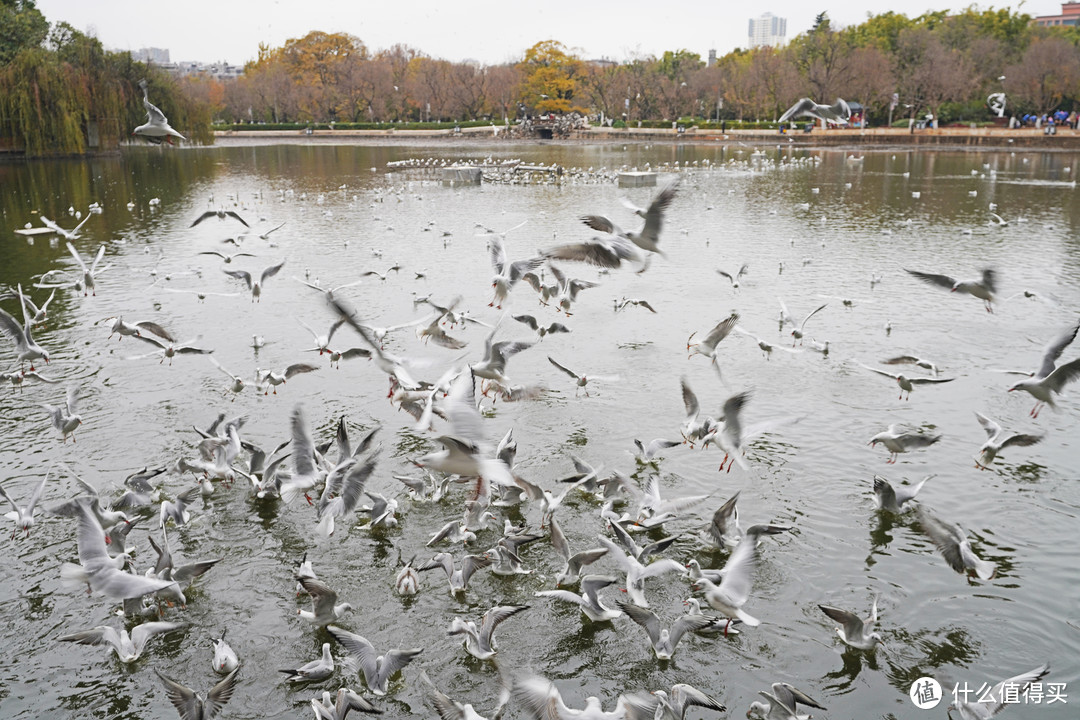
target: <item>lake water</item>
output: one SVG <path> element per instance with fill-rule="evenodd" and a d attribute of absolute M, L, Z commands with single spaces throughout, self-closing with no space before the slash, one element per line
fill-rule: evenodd
<path fill-rule="evenodd" d="M 37 339 L 52 355 L 42 372 L 64 383 L 0 391 L 0 482 L 18 503 L 61 460 L 112 498 L 128 472 L 196 455 L 192 425 L 206 427 L 219 412 L 247 415 L 243 436 L 267 448 L 289 438 L 289 412 L 300 403 L 320 443 L 344 415 L 355 434 L 380 424 L 379 464 L 368 488 L 400 497 L 400 527 L 375 533 L 350 517 L 329 540 L 318 537 L 312 507 L 253 498 L 240 482 L 194 504 L 190 525 L 169 531 L 174 554 L 183 560 L 223 558 L 166 616 L 191 628 L 152 640 L 140 661 L 125 667 L 103 648 L 57 642 L 67 632 L 120 621 L 108 599 L 62 583 L 59 565 L 77 559 L 74 521 L 42 516 L 28 539 L 3 535 L 0 568 L 0 717 L 175 718 L 153 667 L 203 692 L 213 684 L 210 640 L 224 629 L 243 662 L 241 681 L 222 718 L 309 718 L 309 698 L 344 684 L 366 693 L 355 673 L 296 689 L 276 671 L 313 660 L 329 636 L 298 619 L 293 568 L 306 550 L 319 576 L 357 609 L 339 624 L 385 648 L 425 649 L 377 704 L 389 718 L 432 717 L 416 678 L 422 668 L 451 697 L 489 711 L 500 683 L 494 665 L 472 659 L 445 630 L 456 615 L 476 616 L 497 602 L 532 606 L 499 628 L 501 666 L 550 676 L 573 707 L 595 694 L 611 709 L 618 694 L 688 682 L 719 699 L 739 718 L 772 682 L 788 681 L 829 708 L 816 718 L 944 717 L 944 708 L 915 710 L 907 690 L 921 676 L 977 687 L 1050 662 L 1046 683 L 1066 683 L 1067 702 L 1010 708 L 1010 718 L 1075 718 L 1080 700 L 1080 485 L 1076 468 L 1080 419 L 1077 388 L 1033 421 L 1029 395 L 1005 392 L 1015 379 L 994 369 L 1034 369 L 1046 341 L 1076 321 L 1080 299 L 1080 155 L 1022 152 L 812 151 L 777 146 L 268 146 L 126 150 L 121 157 L 0 166 L 0 283 L 28 287 L 41 272 L 75 267 L 63 244 L 12 234 L 40 213 L 73 228 L 67 209 L 102 204 L 75 243 L 85 258 L 107 245 L 96 296 L 59 290 Z M 763 623 L 726 638 L 686 637 L 669 663 L 657 662 L 641 629 L 626 619 L 592 624 L 573 607 L 533 595 L 554 585 L 559 563 L 546 538 L 522 551 L 532 574 L 509 579 L 480 570 L 463 598 L 451 598 L 440 572 L 423 573 L 421 594 L 403 601 L 392 587 L 399 557 L 430 558 L 427 537 L 460 514 L 467 485 L 440 503 L 413 503 L 392 475 L 419 473 L 407 461 L 436 445 L 386 399 L 387 378 L 366 359 L 330 368 L 299 321 L 324 331 L 334 319 L 319 295 L 293 278 L 335 286 L 400 263 L 401 271 L 340 291 L 374 325 L 402 323 L 428 312 L 413 297 L 452 298 L 490 324 L 503 313 L 489 307 L 491 268 L 481 227 L 511 231 L 505 240 L 511 260 L 590 235 L 578 217 L 597 212 L 636 228 L 620 197 L 647 205 L 653 188 L 620 189 L 611 181 L 449 186 L 431 172 L 389 169 L 389 161 L 485 157 L 586 168 L 661 167 L 660 185 L 682 175 L 663 233 L 665 253 L 642 275 L 563 263 L 572 276 L 600 283 L 582 292 L 569 319 L 539 305 L 531 288 L 518 286 L 504 309 L 572 327 L 511 359 L 510 376 L 549 388 L 539 401 L 484 406 L 486 432 L 494 442 L 513 427 L 521 475 L 547 488 L 572 470 L 570 454 L 644 481 L 657 472 L 666 498 L 705 493 L 711 497 L 651 536 L 680 535 L 666 556 L 719 568 L 728 557 L 701 536 L 711 513 L 737 490 L 744 525 L 772 521 L 795 529 L 763 543 L 748 611 Z M 686 377 L 710 415 L 736 390 L 753 389 L 745 422 L 798 417 L 750 444 L 744 468 L 719 474 L 720 452 L 672 448 L 651 468 L 635 464 L 632 439 L 677 438 L 684 416 L 679 377 Z M 935 474 L 918 498 L 942 518 L 963 524 L 979 555 L 997 564 L 998 576 L 985 583 L 951 571 L 911 515 L 891 516 L 874 510 L 872 478 L 878 472 L 897 484 Z M 321 365 L 264 397 L 249 387 L 233 400 L 222 375 L 202 356 L 130 359 L 153 349 L 129 338 L 118 342 L 98 320 L 119 314 L 129 321 L 153 319 L 243 376 L 305 360 Z M 777 334 L 778 297 L 799 317 L 828 301 L 806 330 L 831 352 L 764 355 L 748 337 L 732 336 L 719 345 L 722 385 L 706 359 L 685 357 L 687 336 L 705 333 L 734 309 L 749 332 L 787 346 L 791 337 Z M 410 328 L 388 335 L 387 350 L 431 360 L 415 373 L 433 380 L 454 362 L 481 358 L 486 327 L 451 330 L 470 344 L 461 352 L 420 344 Z M 817 604 L 836 605 L 866 615 L 877 593 L 887 650 L 865 653 L 844 648 Z M 895 383 L 861 368 L 905 352 L 931 358 L 952 381 L 898 400 Z M 984 312 L 981 301 L 919 284 L 903 267 L 970 278 L 991 265 L 999 271 L 999 298 L 1030 291 Z M 972 411 L 992 416 L 1008 429 L 1046 433 L 1041 445 L 1008 450 L 985 472 L 972 463 L 984 435 Z M 942 441 L 891 464 L 868 440 L 893 422 L 942 433 Z M 574 495 L 558 513 L 573 549 L 592 547 L 603 528 L 597 502 Z M 233 220 L 189 224 L 204 210 L 234 208 L 259 232 L 285 222 L 267 241 L 251 234 L 230 266 L 200 251 L 238 249 L 221 241 L 244 229 Z M 40 403 L 59 403 L 72 383 L 84 390 L 77 443 L 61 443 Z M 223 268 L 261 269 L 286 260 L 256 305 L 246 295 L 199 297 L 166 289 L 235 293 L 244 289 Z M 690 583 L 671 576 L 648 584 L 649 603 L 666 624 L 680 614 Z M 582 394 L 546 360 L 548 355 L 582 374 L 620 376 Z M 49 508 L 78 491 L 73 478 L 54 469 L 41 505 Z M 146 528 L 161 538 L 154 514 L 132 533 L 140 573 L 153 559 Z M 714 270 L 745 264 L 750 268 L 737 291 Z M 167 474 L 163 492 L 170 498 L 192 485 L 191 475 Z M 530 330 L 506 317 L 497 339 L 529 339 Z M 538 505 L 497 513 L 538 527 Z M 622 297 L 647 299 L 658 311 L 612 309 Z M 10 340 L 2 339 L 0 369 L 17 366 Z M 494 546 L 500 531 L 487 530 L 475 547 Z M 345 328 L 334 343 L 362 344 Z M 250 346 L 253 333 L 268 342 L 257 354 Z M 594 570 L 616 574 L 606 558 Z M 988 204 L 1009 224 L 996 225 Z"/>

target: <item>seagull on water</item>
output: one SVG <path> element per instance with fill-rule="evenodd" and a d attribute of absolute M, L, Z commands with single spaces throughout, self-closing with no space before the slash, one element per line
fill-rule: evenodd
<path fill-rule="evenodd" d="M 936 546 L 951 568 L 962 574 L 972 569 L 981 580 L 990 580 L 996 575 L 996 567 L 993 563 L 983 560 L 976 555 L 962 528 L 958 525 L 941 520 L 929 511 L 926 507 L 919 505 L 916 510 L 919 523 L 923 530 Z"/>
<path fill-rule="evenodd" d="M 212 662 L 212 667 L 215 673 L 225 675 L 235 670 L 239 665 L 239 660 L 235 652 L 228 643 L 225 638 L 227 630 L 223 630 L 221 637 L 212 640 L 214 651 L 214 656 Z"/>
<path fill-rule="evenodd" d="M 118 630 L 109 626 L 99 626 L 59 637 L 58 640 L 86 645 L 109 645 L 120 661 L 125 664 L 133 663 L 140 658 L 147 642 L 157 635 L 189 627 L 188 623 L 160 622 L 147 622 L 136 626 L 129 634 L 125 627 Z"/>
<path fill-rule="evenodd" d="M 797 703 L 823 710 L 828 709 L 811 699 L 808 695 L 787 683 L 778 682 L 771 685 L 772 692 L 760 691 L 759 693 L 767 702 L 756 701 L 752 703 L 747 713 L 748 718 L 758 718 L 762 720 L 810 720 L 811 714 L 797 714 Z"/>
<path fill-rule="evenodd" d="M 874 597 L 870 617 L 864 620 L 851 612 L 830 606 L 824 605 L 818 605 L 819 609 L 836 622 L 841 624 L 836 629 L 837 634 L 844 643 L 856 649 L 872 650 L 879 644 L 885 647 L 880 633 L 874 631 L 874 627 L 877 621 L 877 606 L 878 598 Z"/>
<path fill-rule="evenodd" d="M 905 503 L 915 498 L 926 482 L 934 476 L 928 475 L 915 485 L 909 485 L 893 486 L 888 480 L 876 474 L 873 479 L 873 489 L 875 496 L 875 502 L 878 508 L 895 513 L 901 513 Z"/>
<path fill-rule="evenodd" d="M 582 612 L 593 622 L 602 622 L 609 621 L 623 614 L 621 610 L 610 608 L 605 605 L 599 597 L 597 593 L 602 589 L 617 582 L 616 577 L 587 574 L 580 577 L 580 583 L 581 595 L 562 589 L 535 592 L 536 597 L 550 597 L 557 600 L 574 603 L 580 606 Z"/>
<path fill-rule="evenodd" d="M 890 458 L 886 463 L 895 464 L 899 453 L 905 453 L 911 450 L 926 448 L 940 440 L 942 435 L 930 435 L 902 430 L 898 424 L 891 424 L 887 430 L 872 437 L 868 444 L 872 447 L 881 442 L 890 452 Z"/>
<path fill-rule="evenodd" d="M 529 608 L 529 606 L 518 605 L 494 606 L 483 614 L 479 628 L 472 620 L 464 620 L 459 617 L 454 617 L 448 630 L 448 636 L 461 635 L 465 636 L 464 645 L 467 652 L 478 659 L 483 660 L 492 658 L 496 653 L 498 648 L 494 638 L 494 631 L 505 620 Z"/>
<path fill-rule="evenodd" d="M 11 539 L 14 539 L 18 531 L 22 530 L 28 538 L 31 529 L 36 523 L 34 513 L 48 479 L 50 470 L 36 487 L 25 507 L 19 507 L 0 485 L 0 494 L 10 505 L 12 510 L 4 515 L 15 522 L 15 527 L 12 532 Z"/>
<path fill-rule="evenodd" d="M 278 671 L 287 675 L 286 681 L 292 683 L 298 683 L 324 680 L 332 675 L 335 667 L 330 643 L 323 643 L 320 657 L 295 669 L 282 669 Z"/>
<path fill-rule="evenodd" d="M 676 647 L 686 632 L 704 629 L 712 624 L 713 620 L 703 615 L 693 615 L 689 614 L 681 616 L 668 628 L 662 627 L 656 614 L 649 610 L 627 602 L 617 601 L 617 604 L 629 618 L 642 627 L 648 635 L 657 659 L 664 660 L 670 659 L 674 652 Z"/>
<path fill-rule="evenodd" d="M 361 670 L 369 690 L 377 696 L 387 695 L 390 677 L 413 661 L 423 650 L 418 648 L 408 650 L 392 649 L 380 656 L 372 644 L 364 637 L 331 625 L 326 628 L 329 632 L 350 654 L 359 660 Z"/>

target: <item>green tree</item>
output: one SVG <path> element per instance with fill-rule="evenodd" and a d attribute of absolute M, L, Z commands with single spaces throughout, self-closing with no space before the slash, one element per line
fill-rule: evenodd
<path fill-rule="evenodd" d="M 21 50 L 40 46 L 47 36 L 49 25 L 45 17 L 37 8 L 33 0 L 0 0 L 0 65 L 5 65 L 11 62 Z"/>

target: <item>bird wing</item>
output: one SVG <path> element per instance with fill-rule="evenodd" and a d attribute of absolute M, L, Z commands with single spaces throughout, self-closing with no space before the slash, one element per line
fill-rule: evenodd
<path fill-rule="evenodd" d="M 194 227 L 203 221 L 209 218 L 215 217 L 217 216 L 217 212 L 213 210 L 207 210 L 197 218 L 193 222 L 189 227 Z M 164 117 L 165 116 L 161 115 L 162 121 L 164 121 Z"/>
<path fill-rule="evenodd" d="M 386 682 L 392 675 L 402 669 L 414 660 L 418 655 L 422 653 L 422 649 L 411 649 L 407 650 L 397 649 L 391 649 L 381 658 L 376 679 L 376 686 L 380 686 Z"/>
<path fill-rule="evenodd" d="M 657 194 L 651 202 L 645 214 L 645 223 L 639 234 L 642 238 L 650 239 L 654 244 L 658 242 L 664 211 L 668 208 L 675 197 L 678 185 L 678 179 Z"/>
<path fill-rule="evenodd" d="M 323 582 L 314 578 L 310 578 L 305 577 L 299 579 L 299 582 L 305 592 L 307 592 L 311 597 L 315 614 L 318 615 L 331 614 L 337 602 L 337 596 L 336 592 Z"/>
<path fill-rule="evenodd" d="M 67 242 L 66 245 L 69 252 L 75 260 L 83 272 L 86 273 L 88 269 L 77 250 L 71 242 Z M 52 226 L 59 231 L 54 224 Z M 41 219 L 45 222 L 45 217 Z"/>
<path fill-rule="evenodd" d="M 651 611 L 631 603 L 620 600 L 616 602 L 620 609 L 632 620 L 643 628 L 647 633 L 652 643 L 656 643 L 660 639 L 661 629 L 658 617 Z"/>
<path fill-rule="evenodd" d="M 953 381 L 956 378 L 938 378 L 916 377 L 909 377 L 908 381 L 915 385 L 923 385 L 939 383 L 944 383 Z"/>
<path fill-rule="evenodd" d="M 364 637 L 347 631 L 332 625 L 328 625 L 327 630 L 349 653 L 358 659 L 366 681 L 370 687 L 375 687 L 378 673 L 377 654 L 371 643 Z"/>
<path fill-rule="evenodd" d="M 480 631 L 480 636 L 481 642 L 486 644 L 491 647 L 491 641 L 493 633 L 496 627 L 508 618 L 529 608 L 529 606 L 519 605 L 521 606 L 500 606 L 489 609 L 482 617 Z"/>
<path fill-rule="evenodd" d="M 242 217 L 238 215 L 235 211 L 228 210 L 225 211 L 225 215 L 229 216 L 237 220 L 242 223 L 246 227 L 251 227 Z"/>
<path fill-rule="evenodd" d="M 558 246 L 544 251 L 544 257 L 548 259 L 554 259 L 585 262 L 598 267 L 613 269 L 620 267 L 623 257 L 617 244 L 596 238 L 585 242 Z"/>
<path fill-rule="evenodd" d="M 740 416 L 743 409 L 751 396 L 751 391 L 745 391 L 728 398 L 723 405 L 723 420 L 725 424 L 725 433 L 733 438 L 738 439 L 742 437 L 742 433 L 741 420 Z"/>
<path fill-rule="evenodd" d="M 840 623 L 843 627 L 845 634 L 848 638 L 852 638 L 862 636 L 864 629 L 864 625 L 863 620 L 853 613 L 848 611 L 833 607 L 824 605 L 818 605 L 819 609 L 836 622 Z"/>
<path fill-rule="evenodd" d="M 230 699 L 234 691 L 239 667 L 238 667 L 222 680 L 213 686 L 209 692 L 204 703 L 204 716 L 205 720 L 210 720 L 220 712 L 223 707 Z"/>
<path fill-rule="evenodd" d="M 1022 696 L 1031 684 L 1038 681 L 1049 673 L 1049 665 L 1048 663 L 1032 670 L 1002 681 L 994 685 L 989 694 L 992 700 L 980 704 L 989 709 L 991 716 L 998 714 L 1006 705 L 1005 694 L 1005 687 L 1018 687 L 1017 697 Z"/>
<path fill-rule="evenodd" d="M 301 407 L 297 406 L 293 411 L 291 419 L 291 431 L 294 450 L 293 455 L 293 464 L 298 475 L 309 475 L 315 472 L 314 451 L 314 442 L 307 428 L 306 421 Z"/>
<path fill-rule="evenodd" d="M 1058 367 L 1051 373 L 1043 379 L 1043 383 L 1054 392 L 1060 393 L 1066 384 L 1080 376 L 1080 357 L 1073 360 Z"/>
<path fill-rule="evenodd" d="M 682 615 L 672 625 L 669 630 L 669 640 L 673 648 L 678 644 L 684 634 L 689 631 L 698 631 L 714 623 L 714 618 L 703 615 Z"/>
<path fill-rule="evenodd" d="M 982 277 L 982 283 L 990 293 L 996 293 L 996 271 L 990 267 L 983 270 Z"/>
<path fill-rule="evenodd" d="M 571 711 L 565 704 L 557 687 L 547 679 L 536 676 L 524 678 L 518 678 L 514 683 L 512 693 L 515 700 L 523 709 L 526 717 L 530 720 L 566 720 L 571 717 L 576 717 L 578 713 Z"/>
<path fill-rule="evenodd" d="M 747 601 L 752 588 L 753 574 L 757 559 L 757 538 L 752 536 L 745 536 L 738 544 L 725 565 L 723 577 L 719 589 L 732 599 L 734 605 L 739 606 Z"/>
<path fill-rule="evenodd" d="M 158 336 L 170 342 L 175 342 L 174 338 L 171 334 L 158 324 L 151 321 L 142 321 L 134 323 L 139 328 L 145 330 Z"/>
<path fill-rule="evenodd" d="M 873 485 L 874 491 L 880 499 L 882 507 L 888 507 L 897 505 L 897 499 L 895 490 L 889 482 L 885 478 L 875 475 L 873 479 Z"/>
<path fill-rule="evenodd" d="M 496 235 L 489 238 L 488 245 L 490 256 L 490 260 L 496 275 L 504 275 L 507 257 L 506 256 L 505 247 L 501 237 Z"/>
<path fill-rule="evenodd" d="M 716 325 L 703 340 L 702 344 L 712 349 L 716 347 L 716 345 L 730 334 L 737 324 L 740 318 L 737 313 L 732 313 L 730 316 Z"/>
<path fill-rule="evenodd" d="M 463 558 L 461 568 L 463 585 L 467 585 L 473 574 L 478 570 L 489 566 L 494 562 L 494 558 L 489 555 L 467 555 Z"/>
<path fill-rule="evenodd" d="M 587 215 L 580 218 L 583 223 L 589 227 L 600 232 L 618 235 L 623 234 L 623 231 L 609 219 L 605 216 L 593 215 Z"/>
<path fill-rule="evenodd" d="M 136 654 L 140 654 L 145 646 L 146 642 L 152 637 L 156 635 L 187 627 L 188 623 L 161 622 L 155 621 L 142 623 L 131 630 L 130 635 Z"/>
<path fill-rule="evenodd" d="M 537 256 L 529 259 L 516 261 L 510 264 L 508 273 L 511 287 L 514 285 L 527 273 L 538 268 L 546 262 L 546 258 L 542 256 Z"/>
<path fill-rule="evenodd" d="M 466 720 L 466 715 L 462 706 L 438 690 L 430 680 L 425 671 L 421 671 L 419 678 L 420 682 L 424 685 L 427 697 L 439 716 L 440 720 Z"/>
<path fill-rule="evenodd" d="M 59 637 L 58 640 L 66 642 L 72 642 L 85 645 L 98 645 L 109 644 L 119 652 L 121 648 L 121 639 L 119 633 L 114 628 L 107 626 L 98 626 L 91 629 L 84 630 Z"/>
<path fill-rule="evenodd" d="M 571 551 L 567 540 L 553 514 L 550 520 L 550 542 L 557 553 L 568 563 L 571 556 Z M 1 493 L 3 488 L 0 488 Z M 15 503 L 12 503 L 13 508 Z"/>
<path fill-rule="evenodd" d="M 734 277 L 729 273 L 721 269 L 717 268 L 716 271 L 717 273 L 726 278 L 734 284 Z"/>
<path fill-rule="evenodd" d="M 958 572 L 963 573 L 966 569 L 960 546 L 966 539 L 958 525 L 945 522 L 935 516 L 927 509 L 920 505 L 916 510 L 919 523 L 923 530 L 935 545 L 951 568 Z"/>
<path fill-rule="evenodd" d="M 514 320 L 516 320 L 530 327 L 533 331 L 537 331 L 539 327 L 537 320 L 534 316 L 522 314 L 524 315 L 518 315 L 512 316 Z"/>
<path fill-rule="evenodd" d="M 313 372 L 319 369 L 319 367 L 311 364 L 303 363 L 295 363 L 287 367 L 284 372 L 286 379 L 290 379 L 295 375 L 304 373 Z"/>
<path fill-rule="evenodd" d="M 557 368 L 572 378 L 576 380 L 580 380 L 580 377 L 575 373 L 569 369 L 559 363 L 549 356 L 548 355 L 549 362 Z"/>
<path fill-rule="evenodd" d="M 728 709 L 726 707 L 704 693 L 689 685 L 680 683 L 672 686 L 670 695 L 673 706 L 685 715 L 685 709 L 689 706 L 697 706 L 724 712 Z"/>
<path fill-rule="evenodd" d="M 724 543 L 724 536 L 729 535 L 738 523 L 738 511 L 736 505 L 740 492 L 736 493 L 714 512 L 709 528 L 710 535 L 716 545 L 723 547 Z"/>
<path fill-rule="evenodd" d="M 958 280 L 947 275 L 939 274 L 934 274 L 918 271 L 905 269 L 905 271 L 921 281 L 928 284 L 937 286 L 946 289 L 951 290 Z"/>
<path fill-rule="evenodd" d="M 1050 374 L 1054 371 L 1056 362 L 1064 350 L 1075 338 L 1080 327 L 1080 322 L 1073 326 L 1049 342 L 1044 349 L 1040 368 L 1035 377 L 1040 378 L 1044 377 Z"/>
<path fill-rule="evenodd" d="M 807 114 L 816 109 L 817 105 L 814 101 L 809 98 L 802 98 L 787 110 L 783 114 L 779 119 L 778 123 L 784 123 L 790 118 Z"/>
<path fill-rule="evenodd" d="M 887 365 L 908 364 L 915 364 L 921 359 L 917 357 L 909 355 L 901 355 L 881 361 L 882 363 Z"/>
<path fill-rule="evenodd" d="M 265 283 L 267 279 L 276 275 L 281 269 L 285 263 L 285 260 L 276 265 L 265 268 L 261 274 L 260 279 L 260 283 L 266 284 Z"/>
<path fill-rule="evenodd" d="M 104 244 L 99 247 L 97 254 L 96 252 L 95 258 L 90 267 L 90 273 L 93 274 L 96 270 L 105 253 L 105 246 Z M 75 228 L 72 232 L 73 235 L 79 228 L 91 216 L 88 214 L 86 219 Z"/>
<path fill-rule="evenodd" d="M 684 376 L 681 380 L 682 395 L 687 417 L 687 418 L 692 419 L 697 417 L 700 411 L 700 407 L 697 397 L 690 387 L 686 378 Z"/>
<path fill-rule="evenodd" d="M 1034 445 L 1041 441 L 1045 435 L 1025 434 L 1014 434 L 1004 440 L 1001 447 L 1003 449 L 1010 446 L 1023 447 Z"/>
<path fill-rule="evenodd" d="M 815 701 L 803 692 L 787 683 L 773 683 L 772 688 L 773 692 L 777 699 L 783 704 L 794 712 L 796 708 L 796 702 L 811 707 L 823 710 L 828 709 Z"/>
<path fill-rule="evenodd" d="M 18 323 L 16 319 L 5 311 L 0 308 L 0 331 L 14 341 L 18 346 L 27 344 L 27 334 L 24 330 L 24 327 Z"/>
<path fill-rule="evenodd" d="M 204 720 L 207 716 L 202 712 L 203 708 L 194 691 L 165 676 L 155 668 L 155 672 L 164 684 L 166 689 L 166 694 L 180 716 L 181 720 Z M 225 679 L 233 678 L 238 669 Z"/>
<path fill-rule="evenodd" d="M 372 457 L 362 464 L 354 465 L 345 477 L 341 491 L 341 496 L 343 503 L 341 514 L 343 515 L 353 510 L 364 492 L 364 487 L 374 470 L 377 463 L 376 458 Z"/>
<path fill-rule="evenodd" d="M 822 310 L 829 304 L 825 303 L 818 307 L 814 310 L 809 313 L 802 321 L 799 326 L 800 331 L 804 328 L 807 321 L 816 314 Z"/>
<path fill-rule="evenodd" d="M 881 375 L 888 377 L 892 379 L 897 379 L 897 375 L 892 373 L 859 363 L 861 367 Z"/>
<path fill-rule="evenodd" d="M 239 270 L 223 270 L 224 273 L 245 282 L 249 290 L 252 288 L 252 276 L 247 271 Z"/>

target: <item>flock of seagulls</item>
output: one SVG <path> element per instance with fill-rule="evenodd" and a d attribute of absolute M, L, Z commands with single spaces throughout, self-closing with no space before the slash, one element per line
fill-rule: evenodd
<path fill-rule="evenodd" d="M 224 368 L 211 348 L 176 342 L 164 322 L 109 317 L 110 333 L 149 344 L 158 360 L 200 355 L 228 380 L 225 396 L 241 396 L 250 384 L 264 397 L 300 375 L 322 371 L 321 361 L 371 360 L 355 371 L 385 375 L 388 400 L 411 417 L 406 426 L 437 450 L 408 453 L 413 471 L 394 477 L 393 490 L 376 491 L 388 462 L 377 425 L 357 443 L 343 417 L 329 440 L 312 431 L 302 390 L 290 415 L 288 434 L 272 451 L 258 446 L 245 414 L 198 429 L 197 457 L 178 457 L 171 466 L 139 471 L 126 479 L 124 495 L 110 502 L 65 466 L 80 492 L 46 509 L 51 522 L 73 522 L 78 561 L 58 568 L 65 581 L 105 600 L 122 622 L 57 635 L 56 641 L 109 647 L 120 662 L 137 668 L 155 637 L 175 633 L 204 634 L 217 681 L 204 696 L 157 670 L 165 695 L 183 720 L 218 717 L 246 676 L 266 670 L 266 660 L 245 663 L 244 650 L 182 619 L 188 602 L 208 603 L 196 585 L 205 573 L 228 573 L 228 555 L 177 566 L 166 533 L 181 534 L 208 511 L 207 498 L 249 491 L 253 500 L 310 515 L 311 557 L 326 543 L 361 526 L 390 545 L 419 504 L 451 504 L 455 515 L 420 548 L 397 548 L 400 569 L 382 582 L 403 598 L 434 593 L 432 575 L 445 576 L 451 599 L 428 600 L 445 608 L 447 629 L 427 647 L 399 648 L 335 590 L 334 572 L 305 557 L 294 565 L 298 617 L 321 642 L 319 657 L 278 669 L 291 688 L 335 681 L 309 701 L 316 719 L 342 720 L 352 712 L 379 714 L 382 699 L 402 691 L 404 677 L 440 641 L 461 642 L 463 653 L 498 670 L 501 688 L 492 718 L 508 709 L 535 720 L 683 720 L 691 706 L 707 713 L 727 712 L 712 687 L 696 688 L 687 683 L 620 695 L 613 711 L 591 696 L 580 709 L 569 705 L 554 682 L 530 670 L 498 664 L 497 629 L 525 624 L 538 603 L 566 604 L 592 624 L 612 624 L 662 665 L 712 646 L 748 634 L 773 619 L 753 609 L 759 564 L 795 526 L 768 523 L 740 526 L 738 496 L 682 495 L 662 488 L 664 454 L 716 447 L 725 452 L 719 471 L 753 467 L 746 450 L 758 438 L 807 420 L 798 414 L 749 424 L 743 419 L 756 394 L 748 390 L 732 392 L 720 402 L 702 403 L 684 375 L 680 382 L 685 422 L 650 441 L 637 440 L 633 477 L 574 458 L 575 472 L 551 490 L 518 465 L 513 429 L 495 444 L 484 404 L 530 402 L 546 397 L 561 383 L 575 387 L 569 403 L 594 401 L 589 386 L 609 396 L 636 379 L 586 373 L 595 358 L 560 363 L 559 337 L 575 332 L 578 294 L 602 284 L 575 276 L 585 271 L 647 273 L 673 246 L 667 227 L 678 213 L 681 182 L 662 187 L 645 208 L 628 205 L 641 224 L 630 231 L 598 213 L 582 216 L 582 237 L 508 260 L 508 231 L 481 233 L 490 263 L 493 313 L 527 295 L 558 322 L 523 313 L 482 320 L 461 307 L 462 299 L 415 301 L 431 308 L 416 319 L 385 327 L 341 292 L 359 281 L 327 289 L 307 278 L 294 280 L 316 291 L 311 309 L 321 308 L 328 325 L 298 321 L 308 332 L 320 363 L 293 362 L 280 370 L 257 368 L 251 381 Z M 997 574 L 996 564 L 980 558 L 967 533 L 915 498 L 929 478 L 904 486 L 875 475 L 872 488 L 880 513 L 909 512 L 951 569 L 989 583 Z M 780 335 L 792 338 L 791 347 L 759 338 L 735 311 L 686 344 L 687 360 L 702 354 L 717 374 L 717 388 L 728 388 L 720 369 L 739 335 L 752 338 L 768 360 L 776 349 L 795 354 L 811 348 L 827 356 L 830 347 L 811 336 L 806 325 L 831 305 L 824 302 L 798 320 L 778 297 Z M 33 361 L 49 362 L 49 353 L 32 336 L 33 327 L 44 324 L 53 294 L 38 307 L 20 286 L 0 299 L 13 304 L 22 318 L 0 309 L 1 353 L 17 365 L 4 375 L 23 394 L 25 380 L 59 383 L 39 375 Z M 1025 390 L 1038 401 L 1032 419 L 1080 375 L 1080 358 L 1057 364 L 1080 328 L 1078 322 L 1048 343 L 1038 368 L 1008 390 Z M 877 593 L 868 618 L 831 604 L 815 603 L 850 651 L 871 654 L 904 637 L 879 621 Z M 481 596 L 469 583 L 486 571 L 505 579 L 507 589 L 526 580 L 547 556 L 559 567 L 533 595 L 533 607 Z M 826 708 L 788 682 L 774 682 L 746 712 L 768 720 L 804 718 L 797 707 Z M 21 507 L 1 485 L 0 495 L 11 506 L 12 542 L 31 542 L 44 496 L 56 500 L 61 491 L 50 470 Z M 1039 444 L 1046 433 L 1010 432 L 982 413 L 974 412 L 987 437 L 976 456 L 976 467 L 986 469 L 1003 450 Z M 896 373 L 853 362 L 893 381 L 909 399 L 913 388 L 950 383 L 935 363 L 912 354 L 881 359 L 881 365 L 911 365 L 932 375 Z M 988 268 L 977 281 L 908 269 L 918 281 L 981 299 L 992 313 L 998 273 Z M 890 461 L 936 444 L 943 435 L 894 424 L 869 439 L 890 451 Z M 63 444 L 83 423 L 80 384 L 68 383 L 63 405 L 40 404 Z M 39 277 L 35 287 L 96 293 L 105 244 L 88 267 L 73 244 L 85 220 L 68 237 L 67 249 L 82 275 L 70 285 Z M 432 683 L 425 668 L 415 675 L 429 705 L 443 720 L 484 720 L 473 705 L 452 699 Z M 711 511 L 700 540 L 726 559 L 712 568 L 685 554 L 688 516 Z M 448 352 L 440 370 L 431 371 L 409 353 L 399 354 L 405 329 Z M 520 381 L 511 360 L 543 343 L 553 375 Z M 222 269 L 245 284 L 254 304 L 288 261 L 282 260 L 261 271 Z M 574 549 L 564 532 L 572 504 L 596 507 L 594 525 L 572 536 L 596 538 Z M 147 98 L 148 123 L 135 132 L 157 142 L 179 136 Z M 157 524 L 145 537 L 159 559 L 140 573 L 133 535 L 150 516 Z M 803 101 L 784 116 L 806 113 L 838 122 L 851 114 L 843 100 L 828 108 Z M 658 586 L 687 594 L 681 616 L 649 607 Z M 986 718 L 1004 708 L 1002 703 L 955 703 L 961 717 Z M 197 216 L 190 229 L 213 217 L 251 227 L 235 209 L 214 209 Z M 261 253 L 250 243 L 242 253 L 200 252 L 230 266 Z M 648 299 L 615 299 L 615 312 L 658 312 Z M 482 357 L 459 336 L 468 327 L 484 329 Z M 750 274 L 747 263 L 734 273 L 716 269 L 735 292 Z M 1025 687 L 1049 673 L 1046 665 L 1012 679 Z M 291 596 L 291 587 L 261 586 L 260 592 Z M 386 282 L 393 268 L 361 274 Z M 165 485 L 167 476 L 184 477 L 185 489 Z M 532 332 L 528 339 L 506 339 L 524 328 Z M 543 629 L 544 635 L 576 631 L 560 627 Z M 469 615 L 450 610 L 467 601 Z"/>

